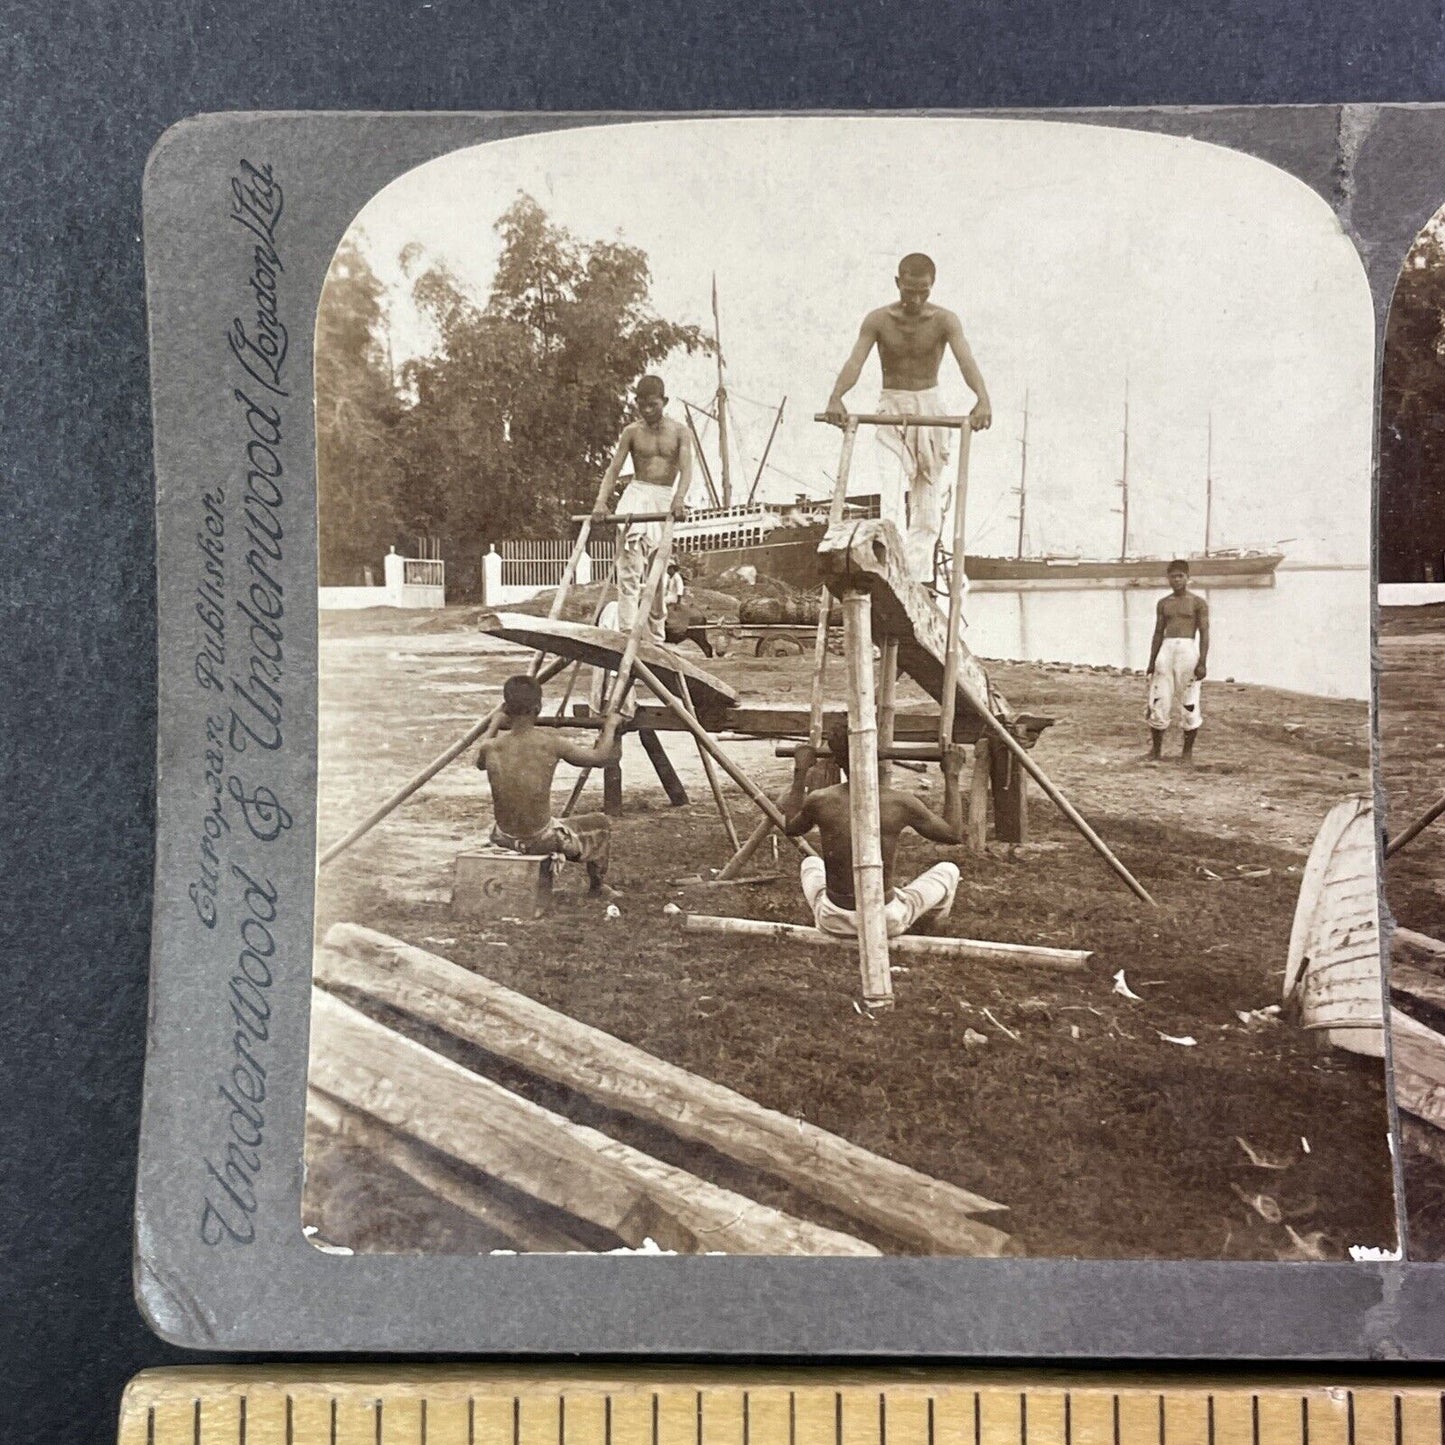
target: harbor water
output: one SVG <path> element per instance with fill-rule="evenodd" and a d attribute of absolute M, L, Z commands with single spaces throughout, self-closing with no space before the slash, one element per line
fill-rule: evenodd
<path fill-rule="evenodd" d="M 1194 587 L 1209 602 L 1212 634 L 1207 670 L 1212 679 L 1261 684 L 1320 696 L 1368 699 L 1370 684 L 1371 589 L 1368 568 L 1279 570 L 1271 587 Z M 1158 600 L 1169 590 L 1162 584 L 1156 588 L 1013 589 L 970 592 L 965 605 L 967 646 L 980 657 L 1013 660 L 1085 663 L 1143 670 L 1147 666 Z"/>

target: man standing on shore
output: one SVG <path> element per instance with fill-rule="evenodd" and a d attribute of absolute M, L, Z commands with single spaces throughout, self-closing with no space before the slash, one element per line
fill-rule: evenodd
<path fill-rule="evenodd" d="M 647 374 L 637 383 L 636 402 L 639 419 L 626 425 L 600 486 L 592 515 L 594 526 L 608 513 L 608 504 L 624 463 L 630 458 L 634 473 L 617 504 L 618 514 L 662 514 L 671 511 L 678 521 L 685 516 L 684 500 L 691 484 L 693 446 L 684 426 L 664 414 L 666 402 L 665 385 L 659 377 Z M 630 634 L 642 601 L 640 594 L 663 534 L 661 521 L 619 526 L 616 559 L 618 598 L 617 631 Z M 646 631 L 657 643 L 664 643 L 666 607 L 665 588 L 661 581 L 651 596 Z M 680 475 L 682 482 L 676 507 L 672 495 Z"/>
<path fill-rule="evenodd" d="M 936 271 L 930 257 L 914 252 L 901 260 L 896 279 L 899 301 L 869 312 L 864 318 L 857 341 L 839 375 L 825 409 L 830 419 L 841 425 L 846 418 L 845 395 L 857 382 L 870 353 L 876 345 L 882 370 L 882 387 L 876 411 L 898 416 L 943 415 L 948 411 L 938 388 L 939 368 L 945 348 L 950 349 L 977 402 L 969 416 L 973 430 L 987 429 L 991 422 L 991 406 L 985 384 L 956 314 L 928 302 Z M 917 581 L 931 583 L 934 576 L 934 550 L 942 526 L 939 486 L 948 458 L 950 437 L 948 429 L 906 426 L 878 428 L 882 515 L 904 534 L 909 574 Z"/>
<path fill-rule="evenodd" d="M 1167 575 L 1171 593 L 1158 602 L 1148 669 L 1149 684 L 1147 718 L 1151 733 L 1150 761 L 1161 760 L 1163 739 L 1170 725 L 1175 702 L 1179 703 L 1183 731 L 1182 760 L 1191 764 L 1197 733 L 1202 724 L 1201 684 L 1206 675 L 1210 636 L 1209 611 L 1206 599 L 1188 590 L 1189 563 L 1178 558 L 1168 564 Z"/>

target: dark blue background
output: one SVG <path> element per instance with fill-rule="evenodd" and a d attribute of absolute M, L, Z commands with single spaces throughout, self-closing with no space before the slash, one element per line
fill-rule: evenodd
<path fill-rule="evenodd" d="M 0 879 L 0 1440 L 112 1440 L 120 1388 L 136 1369 L 183 1357 L 149 1337 L 130 1299 L 131 1197 L 145 1018 L 154 749 L 152 488 L 139 184 L 147 151 L 170 122 L 199 111 L 235 109 L 607 109 L 890 108 L 1445 99 L 1439 0 L 1089 4 L 1089 0 L 894 0 L 780 0 L 772 5 L 714 0 L 387 3 L 357 0 L 326 9 L 270 4 L 84 0 L 64 6 L 7 6 L 0 13 L 0 547 L 0 754 L 5 772 Z"/>

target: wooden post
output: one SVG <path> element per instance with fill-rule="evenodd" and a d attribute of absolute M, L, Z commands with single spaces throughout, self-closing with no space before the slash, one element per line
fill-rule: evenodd
<path fill-rule="evenodd" d="M 940 741 L 946 744 L 953 740 L 958 674 L 958 651 L 962 620 L 962 597 L 965 574 L 964 569 L 966 507 L 971 431 L 966 427 L 960 430 L 958 466 L 954 503 L 953 550 L 949 573 L 950 589 L 946 651 L 942 692 L 940 699 Z"/>
<path fill-rule="evenodd" d="M 866 593 L 848 592 L 842 599 L 847 666 L 849 734 L 849 787 L 855 898 L 864 1002 L 871 1007 L 888 1007 L 893 1004 L 888 941 L 884 911 L 886 902 L 879 816 L 879 788 L 870 599 Z"/>
<path fill-rule="evenodd" d="M 604 791 L 603 810 L 608 816 L 619 816 L 623 809 L 623 781 L 621 761 L 603 767 L 603 787 Z"/>
<path fill-rule="evenodd" d="M 968 846 L 972 852 L 980 854 L 986 851 L 988 831 L 988 815 L 990 776 L 990 744 L 988 738 L 982 738 L 975 744 L 968 810 Z"/>
<path fill-rule="evenodd" d="M 650 729 L 638 729 L 638 738 L 661 783 L 671 805 L 675 807 L 686 806 L 690 801 L 688 795 L 669 758 L 656 732 Z"/>
<path fill-rule="evenodd" d="M 647 664 L 639 661 L 635 665 L 637 674 L 665 707 L 674 714 L 682 724 L 767 817 L 771 826 L 782 828 L 787 821 L 780 809 L 745 772 L 741 770 L 715 742 L 699 721 L 661 681 Z M 816 851 L 801 838 L 792 838 L 791 842 L 804 854 L 813 855 Z"/>
<path fill-rule="evenodd" d="M 879 788 L 886 788 L 892 784 L 892 764 L 887 752 L 893 746 L 896 712 L 896 692 L 898 661 L 898 640 L 894 637 L 887 637 L 882 646 L 878 701 Z"/>
<path fill-rule="evenodd" d="M 1001 749 L 993 749 L 990 756 L 991 772 L 991 784 L 995 839 L 1017 846 L 1029 842 L 1027 776 L 1010 753 Z"/>

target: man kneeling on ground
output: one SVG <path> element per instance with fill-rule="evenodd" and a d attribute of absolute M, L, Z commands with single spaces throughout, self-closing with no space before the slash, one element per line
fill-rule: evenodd
<path fill-rule="evenodd" d="M 820 931 L 839 937 L 856 938 L 859 933 L 854 884 L 846 722 L 835 717 L 826 729 L 825 742 L 845 777 L 839 784 L 807 793 L 806 778 L 818 755 L 806 743 L 797 748 L 793 786 L 782 806 L 788 836 L 802 836 L 816 826 L 820 835 L 821 857 L 804 857 L 801 872 L 802 890 Z M 933 842 L 949 845 L 962 843 L 965 833 L 959 781 L 965 749 L 956 744 L 945 747 L 942 766 L 945 780 L 944 818 L 937 815 L 916 796 L 887 787 L 880 790 L 880 826 L 887 935 L 895 938 L 922 921 L 937 922 L 949 916 L 961 877 L 954 862 L 940 861 L 905 887 L 893 888 L 894 863 L 900 834 L 907 827 Z"/>
<path fill-rule="evenodd" d="M 584 768 L 602 768 L 620 760 L 620 747 L 616 735 L 620 720 L 615 714 L 607 716 L 595 747 L 578 746 L 557 730 L 537 726 L 544 696 L 539 683 L 528 675 L 515 675 L 504 683 L 502 707 L 482 739 L 476 765 L 487 773 L 493 797 L 494 821 L 490 839 L 494 846 L 529 856 L 561 855 L 566 860 L 586 863 L 590 893 L 611 895 L 616 892 L 604 883 L 610 857 L 610 822 L 605 813 L 578 814 L 562 820 L 551 813 L 551 788 L 557 765 L 563 761 Z"/>

